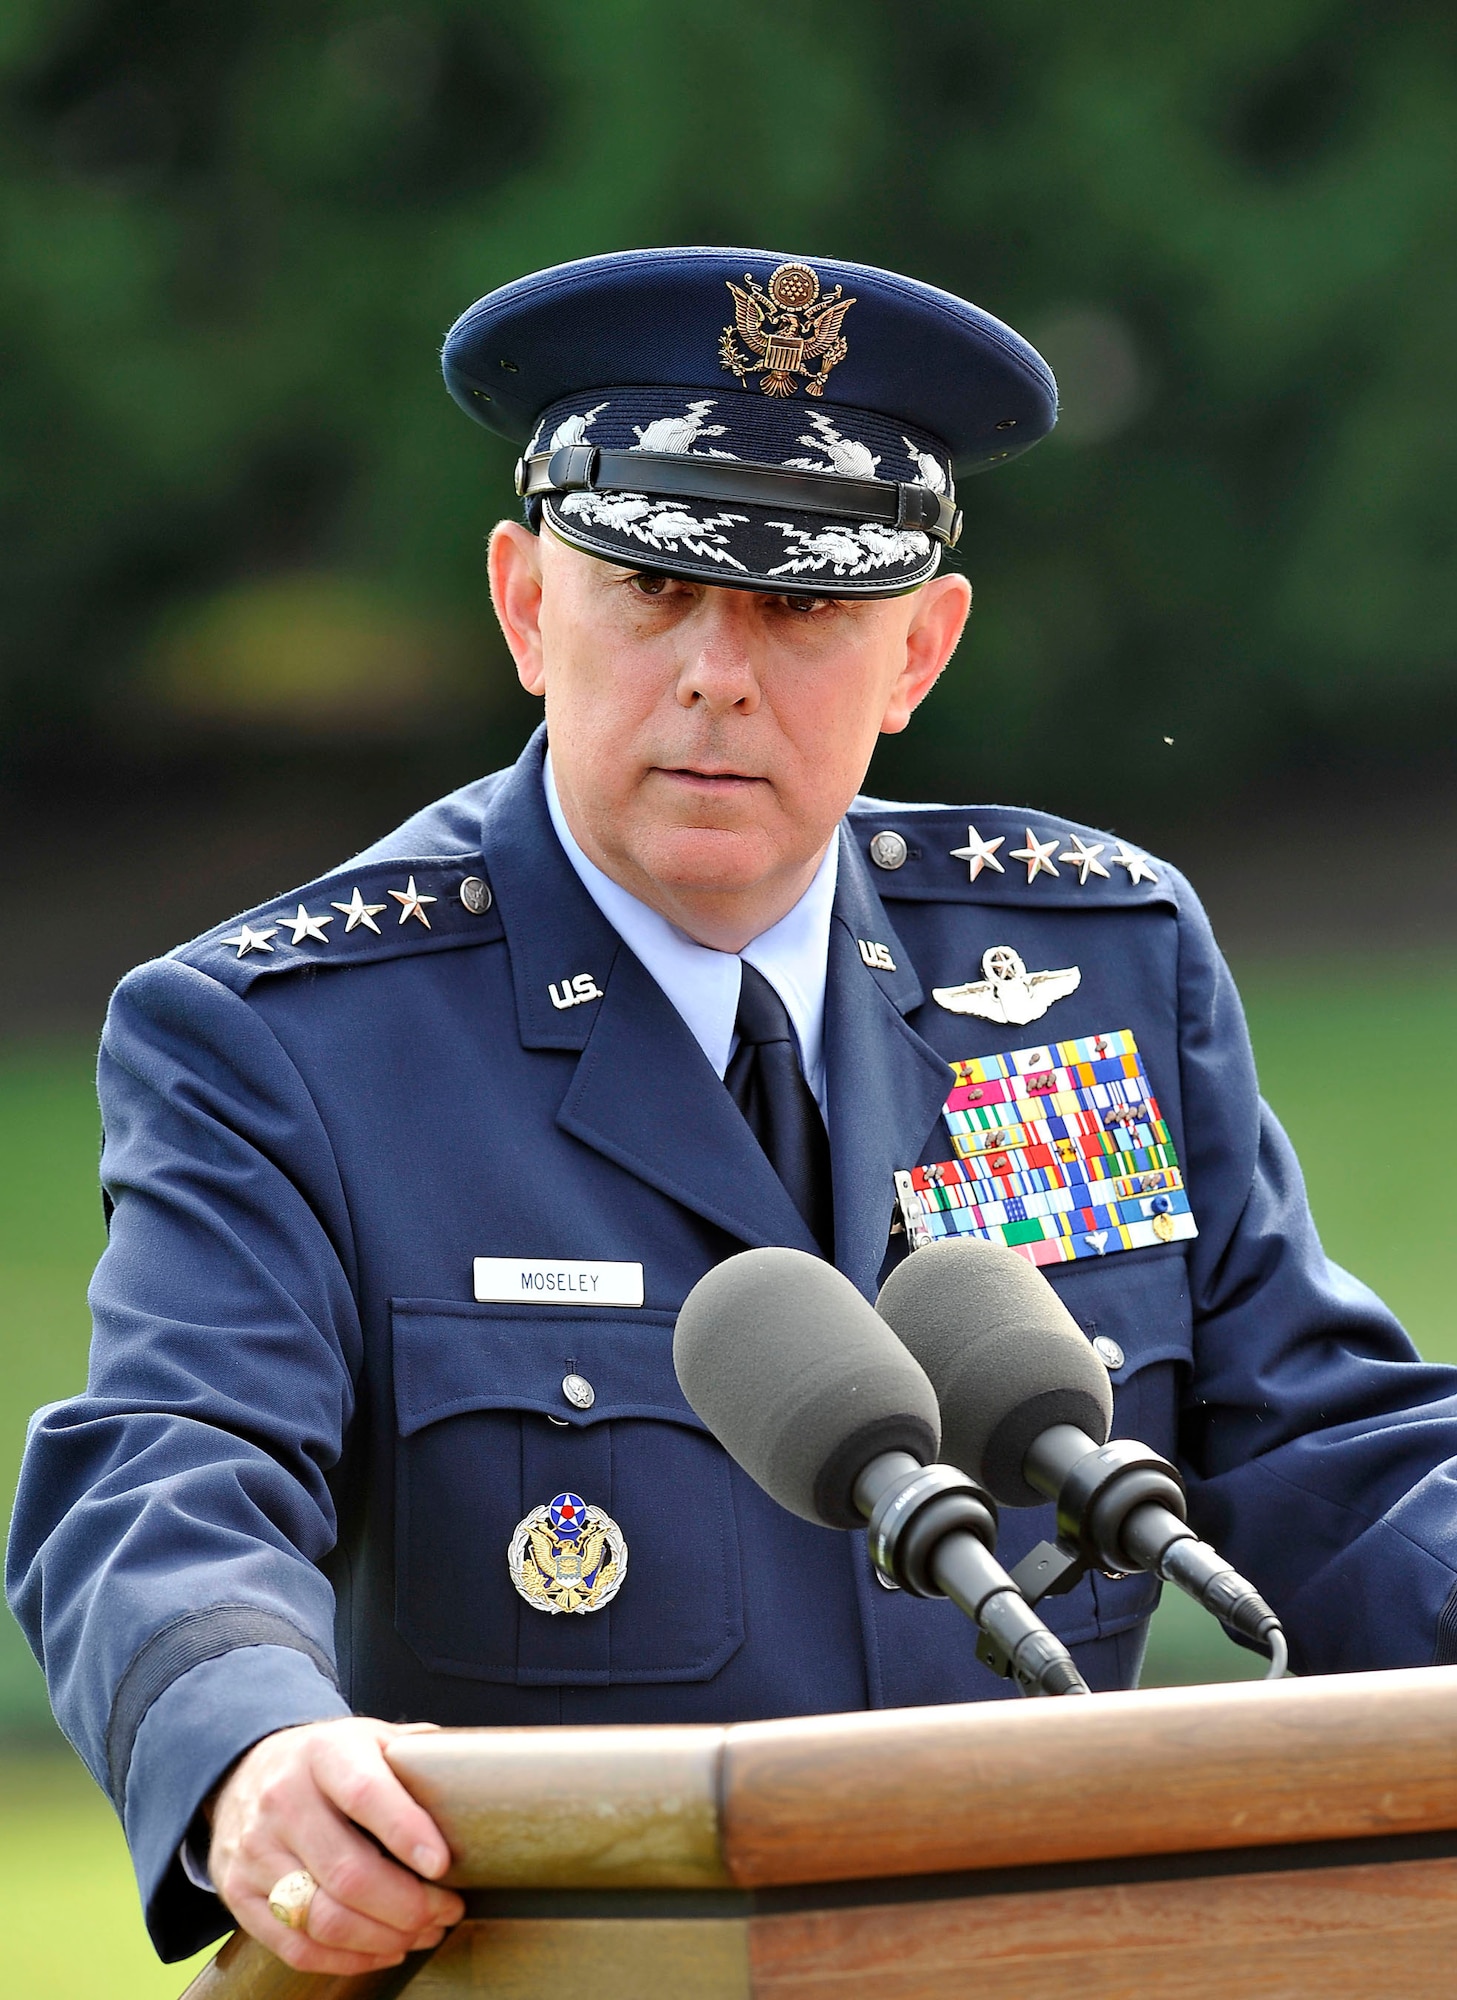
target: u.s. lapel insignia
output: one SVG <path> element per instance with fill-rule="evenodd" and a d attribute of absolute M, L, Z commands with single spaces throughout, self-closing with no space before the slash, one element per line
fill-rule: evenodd
<path fill-rule="evenodd" d="M 515 1589 L 527 1603 L 544 1612 L 584 1614 L 601 1610 L 620 1591 L 628 1566 L 628 1549 L 620 1528 L 604 1511 L 570 1492 L 561 1492 L 546 1504 L 537 1506 L 516 1526 L 508 1550 L 508 1565 Z"/>
<path fill-rule="evenodd" d="M 548 991 L 553 1005 L 560 1011 L 603 998 L 604 994 L 590 973 L 580 973 L 558 983 L 549 982 Z"/>
<path fill-rule="evenodd" d="M 827 376 L 849 350 L 840 327 L 855 298 L 844 298 L 841 284 L 822 297 L 819 278 L 806 263 L 787 262 L 778 266 L 764 285 L 746 272 L 743 287 L 725 281 L 734 301 L 735 324 L 722 328 L 719 348 L 721 365 L 747 386 L 747 378 L 758 373 L 760 390 L 768 396 L 793 396 L 802 377 L 807 396 L 822 397 Z M 745 353 L 736 342 L 736 332 L 751 352 Z M 817 359 L 817 370 L 805 365 Z"/>
<path fill-rule="evenodd" d="M 1078 967 L 1029 973 L 1020 955 L 1008 946 L 995 946 L 985 952 L 982 959 L 983 979 L 954 987 L 932 989 L 935 1001 L 948 1011 L 1001 1024 L 1024 1025 L 1043 1016 L 1056 1001 L 1072 993 L 1080 985 L 1081 973 Z"/>

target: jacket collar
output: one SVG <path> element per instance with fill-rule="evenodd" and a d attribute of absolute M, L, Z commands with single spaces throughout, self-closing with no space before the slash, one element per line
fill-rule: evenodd
<path fill-rule="evenodd" d="M 580 1061 L 557 1114 L 557 1125 L 630 1172 L 749 1245 L 786 1245 L 814 1251 L 813 1237 L 690 1030 L 646 970 L 603 917 L 572 868 L 551 824 L 541 777 L 546 735 L 539 729 L 485 810 L 482 846 L 505 929 L 523 1047 L 580 1051 Z M 562 1005 L 574 980 L 584 977 L 594 995 Z"/>
<path fill-rule="evenodd" d="M 815 1251 L 807 1227 L 685 1023 L 584 890 L 551 825 L 542 782 L 546 732 L 539 729 L 485 808 L 481 843 L 506 932 L 522 1046 L 581 1053 L 556 1122 L 588 1146 L 750 1246 L 777 1244 Z M 864 1293 L 872 1296 L 884 1255 L 894 1199 L 893 1173 L 919 1158 L 949 1089 L 948 1067 L 903 1018 L 923 999 L 920 980 L 886 913 L 857 845 L 842 828 L 838 882 L 830 933 L 825 1032 L 838 1265 Z"/>
<path fill-rule="evenodd" d="M 894 1173 L 918 1161 L 943 1106 L 952 1079 L 946 1061 L 915 1033 L 904 1018 L 924 997 L 911 957 L 889 920 L 858 845 L 842 827 L 838 886 L 831 930 L 826 1002 L 826 1050 L 831 1147 L 834 1163 L 836 1263 L 867 1297 L 874 1297 L 894 1209 Z"/>
<path fill-rule="evenodd" d="M 504 925 L 510 958 L 521 1042 L 526 1048 L 583 1049 L 590 1034 L 592 1003 L 570 998 L 573 980 L 584 975 L 589 983 L 605 990 L 622 943 L 582 886 L 551 825 L 543 788 L 546 731 L 539 727 L 488 802 L 482 821 L 482 847 L 489 879 Z"/>

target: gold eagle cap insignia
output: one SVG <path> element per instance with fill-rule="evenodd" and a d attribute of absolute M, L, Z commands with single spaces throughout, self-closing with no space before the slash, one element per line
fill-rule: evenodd
<path fill-rule="evenodd" d="M 719 346 L 721 366 L 747 386 L 754 375 L 763 394 L 782 397 L 795 394 L 802 380 L 807 396 L 822 397 L 826 378 L 849 351 L 841 326 L 855 299 L 844 297 L 842 284 L 823 294 L 817 274 L 806 263 L 788 262 L 779 265 L 764 284 L 746 272 L 743 286 L 725 280 L 734 302 L 734 324 L 723 327 Z"/>

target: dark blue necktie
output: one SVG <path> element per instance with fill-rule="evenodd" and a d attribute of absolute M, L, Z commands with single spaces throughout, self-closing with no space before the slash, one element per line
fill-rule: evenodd
<path fill-rule="evenodd" d="M 725 1082 L 738 1107 L 827 1258 L 833 1258 L 833 1211 L 830 1149 L 824 1122 L 801 1068 L 793 1026 L 783 1002 L 769 981 L 751 965 L 741 960 L 741 990 L 736 1019 L 738 1045 L 727 1067 Z"/>

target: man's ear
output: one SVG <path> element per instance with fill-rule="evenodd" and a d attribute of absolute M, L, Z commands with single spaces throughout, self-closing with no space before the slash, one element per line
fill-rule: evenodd
<path fill-rule="evenodd" d="M 893 687 L 879 730 L 890 735 L 904 731 L 912 714 L 929 693 L 956 649 L 970 612 L 972 596 L 970 583 L 960 574 L 950 573 L 934 578 L 915 593 L 905 640 L 905 664 Z"/>
<path fill-rule="evenodd" d="M 544 667 L 541 628 L 542 582 L 541 546 L 538 538 L 519 522 L 501 521 L 491 533 L 488 555 L 488 574 L 492 604 L 524 690 L 539 697 L 544 693 Z"/>

